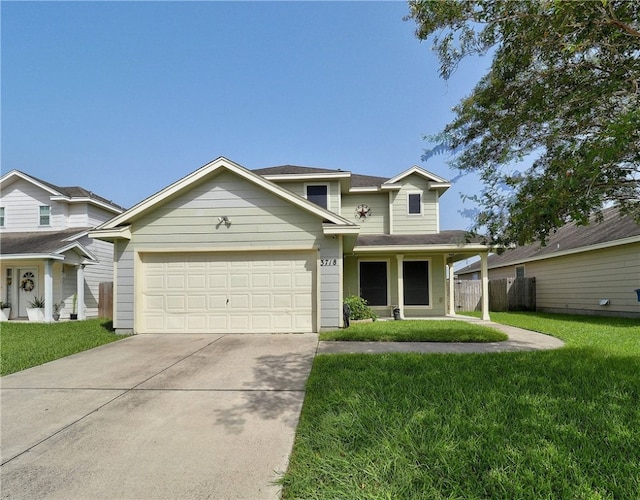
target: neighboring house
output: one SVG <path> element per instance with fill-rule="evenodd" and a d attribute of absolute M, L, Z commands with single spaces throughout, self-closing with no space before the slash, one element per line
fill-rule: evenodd
<path fill-rule="evenodd" d="M 342 326 L 342 299 L 349 295 L 362 295 L 380 316 L 391 317 L 394 306 L 399 308 L 403 317 L 443 316 L 454 309 L 446 303 L 447 266 L 458 260 L 481 254 L 485 262 L 490 248 L 479 243 L 465 243 L 463 231 L 439 231 L 439 198 L 451 185 L 445 180 L 416 166 L 390 179 L 358 175 L 346 171 L 286 166 L 251 171 L 222 157 L 206 165 L 98 227 L 89 236 L 115 243 L 114 327 L 118 330 L 140 333 L 165 332 L 311 332 Z"/>
<path fill-rule="evenodd" d="M 72 310 L 75 294 L 78 319 L 98 315 L 98 283 L 113 280 L 113 245 L 107 242 L 90 239 L 88 235 L 89 230 L 121 213 L 125 209 L 80 187 L 60 187 L 13 169 L 0 179 L 0 300 L 11 303 L 10 319 L 27 318 L 26 308 L 36 297 L 45 299 L 45 321 L 51 321 L 55 304 L 64 303 L 60 316 L 68 318 Z"/>
<path fill-rule="evenodd" d="M 630 216 L 621 216 L 617 208 L 604 209 L 604 219 L 600 222 L 593 220 L 588 226 L 579 226 L 573 223 L 563 226 L 549 238 L 546 247 L 537 243 L 508 250 L 501 255 L 493 255 L 488 258 L 489 279 L 524 277 L 536 277 L 536 306 L 539 311 L 566 313 L 591 314 L 640 317 L 640 297 L 637 291 L 640 287 L 640 226 Z M 476 263 L 455 272 L 459 279 L 473 279 L 479 277 L 480 265 Z"/>

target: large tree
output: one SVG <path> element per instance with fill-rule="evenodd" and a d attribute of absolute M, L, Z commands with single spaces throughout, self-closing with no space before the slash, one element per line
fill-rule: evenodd
<path fill-rule="evenodd" d="M 477 172 L 485 184 L 483 191 L 474 197 L 479 207 L 474 229 L 485 231 L 494 242 L 523 244 L 538 239 L 544 241 L 554 229 L 572 220 L 584 225 L 607 204 L 613 204 L 640 220 L 640 2 L 619 0 L 567 1 L 557 0 L 509 1 L 497 0 L 417 1 L 409 1 L 410 17 L 417 23 L 417 37 L 422 40 L 431 39 L 439 57 L 441 77 L 448 79 L 464 57 L 480 54 L 492 54 L 491 67 L 472 92 L 454 108 L 455 117 L 439 137 L 446 137 L 448 148 L 458 152 L 451 161 L 452 167 L 469 172 Z"/>

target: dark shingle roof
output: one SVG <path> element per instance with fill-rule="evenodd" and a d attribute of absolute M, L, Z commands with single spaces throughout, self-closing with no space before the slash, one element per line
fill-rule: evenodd
<path fill-rule="evenodd" d="M 349 173 L 351 176 L 351 187 L 378 187 L 389 178 L 373 176 L 356 174 L 344 170 L 328 169 L 321 168 L 290 165 L 277 166 L 252 170 L 259 175 L 295 175 L 314 174 L 337 173 Z"/>
<path fill-rule="evenodd" d="M 89 198 L 111 206 L 117 209 L 124 211 L 126 209 L 117 204 L 82 187 L 78 186 L 68 186 L 66 187 L 58 186 L 29 174 L 18 171 L 23 175 L 32 179 L 69 198 Z"/>
<path fill-rule="evenodd" d="M 471 241 L 467 240 L 467 232 L 463 230 L 447 230 L 432 234 L 425 234 L 403 235 L 399 234 L 363 235 L 359 235 L 357 239 L 356 246 L 395 246 L 426 245 L 450 245 L 448 244 L 461 245 L 467 243 L 482 243 L 482 238 L 476 238 Z"/>
<path fill-rule="evenodd" d="M 332 173 L 341 172 L 340 170 L 336 170 L 312 167 L 308 167 L 291 165 L 284 165 L 278 166 L 251 170 L 258 175 L 284 175 L 299 174 Z"/>
<path fill-rule="evenodd" d="M 0 237 L 0 254 L 5 255 L 52 253 L 68 245 L 67 239 L 85 232 L 91 228 L 76 228 L 59 231 L 29 232 L 7 233 L 2 233 Z"/>
<path fill-rule="evenodd" d="M 503 254 L 490 256 L 488 260 L 489 268 L 494 268 L 502 266 L 525 262 L 534 258 L 550 257 L 558 253 L 610 242 L 640 235 L 640 225 L 635 222 L 631 216 L 621 216 L 617 208 L 610 208 L 603 211 L 604 220 L 598 223 L 594 218 L 588 226 L 579 226 L 572 222 L 562 227 L 548 239 L 546 246 L 542 246 L 538 243 L 506 250 Z M 459 274 L 474 272 L 480 269 L 480 263 L 474 263 L 458 271 Z"/>

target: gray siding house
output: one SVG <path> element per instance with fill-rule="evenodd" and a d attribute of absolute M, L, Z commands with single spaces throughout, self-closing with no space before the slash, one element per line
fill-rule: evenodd
<path fill-rule="evenodd" d="M 491 255 L 488 260 L 488 274 L 490 279 L 536 277 L 536 310 L 550 312 L 617 316 L 640 317 L 640 226 L 630 216 L 622 216 L 616 208 L 604 209 L 602 221 L 593 220 L 588 226 L 579 226 L 574 223 L 565 225 L 550 237 L 546 246 L 534 244 L 507 250 L 502 255 Z M 480 263 L 475 263 L 456 272 L 458 279 L 477 279 L 480 275 Z"/>
<path fill-rule="evenodd" d="M 76 313 L 79 319 L 98 316 L 98 283 L 113 280 L 113 245 L 109 242 L 95 240 L 88 237 L 89 230 L 123 212 L 123 208 L 81 187 L 61 187 L 13 169 L 0 178 L 0 274 L 0 300 L 11 305 L 9 319 L 26 319 L 27 307 L 37 297 L 45 300 L 45 321 L 51 321 L 55 304 L 62 304 L 61 317 L 68 317 L 73 311 L 74 295 L 76 302 Z"/>
<path fill-rule="evenodd" d="M 365 176 L 343 171 L 285 165 L 251 171 L 221 156 L 91 231 L 90 237 L 114 243 L 114 325 L 117 330 L 139 333 L 186 332 L 315 332 L 342 326 L 342 300 L 347 295 L 362 295 L 381 316 L 391 316 L 393 308 L 399 308 L 403 317 L 442 316 L 454 310 L 446 301 L 447 270 L 455 261 L 479 254 L 485 262 L 490 248 L 480 243 L 465 243 L 463 231 L 439 231 L 439 197 L 449 188 L 449 182 L 415 166 L 392 178 Z"/>

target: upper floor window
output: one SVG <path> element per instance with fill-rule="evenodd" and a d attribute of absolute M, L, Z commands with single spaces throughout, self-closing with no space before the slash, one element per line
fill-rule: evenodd
<path fill-rule="evenodd" d="M 0 227 L 4 227 L 5 225 L 5 209 L 4 207 L 0 207 Z"/>
<path fill-rule="evenodd" d="M 422 193 L 408 193 L 407 204 L 408 214 L 413 215 L 418 215 L 422 214 Z"/>
<path fill-rule="evenodd" d="M 51 207 L 49 206 L 40 206 L 39 209 L 39 225 L 42 226 L 49 226 L 51 222 Z"/>
<path fill-rule="evenodd" d="M 306 185 L 306 198 L 310 201 L 326 209 L 328 208 L 328 185 Z"/>
<path fill-rule="evenodd" d="M 523 266 L 516 266 L 515 269 L 515 277 L 518 278 L 524 278 L 525 276 L 525 266 L 521 265 Z"/>

